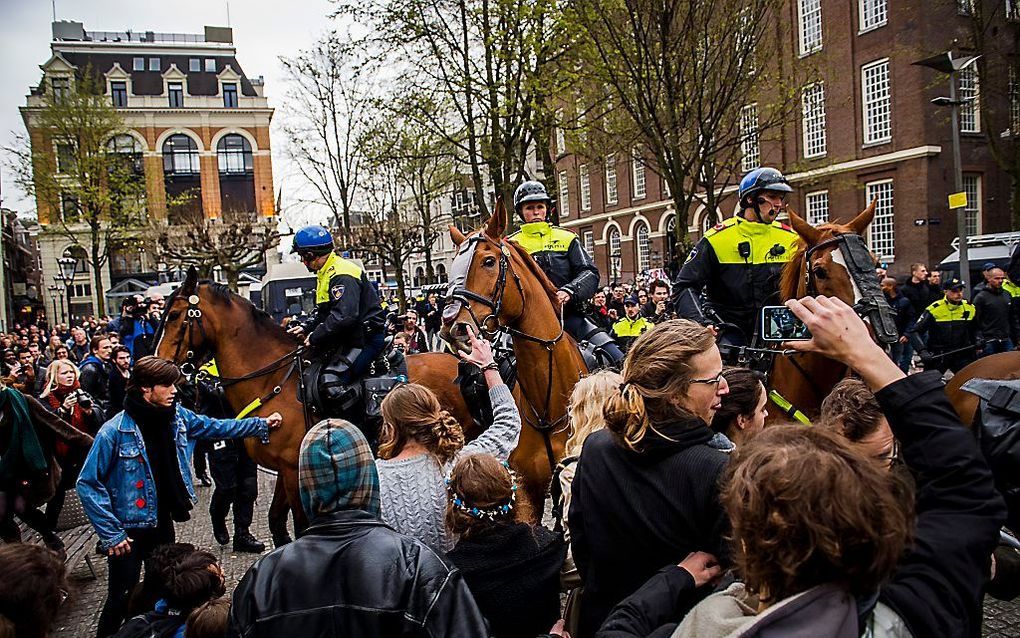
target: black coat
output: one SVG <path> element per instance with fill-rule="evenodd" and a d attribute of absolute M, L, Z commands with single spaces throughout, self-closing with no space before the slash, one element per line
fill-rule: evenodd
<path fill-rule="evenodd" d="M 462 573 L 481 611 L 490 624 L 490 634 L 497 638 L 532 638 L 548 630 L 560 616 L 559 595 L 560 591 L 560 572 L 566 553 L 566 546 L 561 536 L 541 527 L 534 527 L 521 523 L 498 525 L 465 539 L 461 539 L 448 556 Z"/>
<path fill-rule="evenodd" d="M 329 637 L 398 638 L 403 636 L 442 637 L 488 637 L 485 622 L 459 572 L 424 544 L 398 533 L 365 511 L 347 510 L 316 518 L 301 538 L 262 557 L 250 568 L 234 591 L 227 635 L 231 637 Z"/>
<path fill-rule="evenodd" d="M 729 553 L 725 536 L 729 533 L 729 523 L 719 501 L 718 481 L 728 461 L 727 454 L 706 445 L 714 433 L 700 419 L 660 425 L 656 429 L 675 440 L 670 441 L 650 430 L 641 443 L 643 452 L 633 452 L 620 445 L 609 431 L 603 430 L 590 435 L 584 444 L 573 483 L 569 515 L 573 556 L 585 585 L 579 636 L 585 638 L 592 635 L 615 605 L 632 593 L 663 566 L 680 563 L 689 552 L 698 550 L 711 552 L 727 564 Z"/>
<path fill-rule="evenodd" d="M 991 340 L 1012 339 L 1017 336 L 1017 328 L 1018 318 L 1016 314 L 1017 307 L 1011 295 L 1001 287 L 997 289 L 988 286 L 973 297 L 973 304 L 976 308 L 977 335 L 980 340 L 987 341 Z"/>
<path fill-rule="evenodd" d="M 899 293 L 910 301 L 911 305 L 910 323 L 914 323 L 924 310 L 932 301 L 932 287 L 925 281 L 915 284 L 909 275 L 904 282 L 899 287 Z"/>

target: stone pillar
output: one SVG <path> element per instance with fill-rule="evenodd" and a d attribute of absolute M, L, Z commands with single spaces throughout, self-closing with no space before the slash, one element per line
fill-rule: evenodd
<path fill-rule="evenodd" d="M 269 151 L 256 152 L 253 158 L 255 199 L 257 211 L 264 217 L 270 217 L 275 215 L 275 200 L 273 180 L 271 158 Z"/>
<path fill-rule="evenodd" d="M 167 214 L 166 193 L 163 168 L 162 154 L 146 154 L 144 158 L 144 173 L 146 184 L 148 218 L 162 220 L 166 219 Z"/>
<path fill-rule="evenodd" d="M 200 153 L 200 170 L 203 213 L 207 219 L 215 219 L 221 217 L 221 199 L 217 158 L 216 153 Z"/>

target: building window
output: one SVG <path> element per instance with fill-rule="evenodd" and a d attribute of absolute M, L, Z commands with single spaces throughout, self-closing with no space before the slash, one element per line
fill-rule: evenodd
<path fill-rule="evenodd" d="M 235 108 L 238 106 L 237 83 L 223 83 L 223 93 L 224 107 L 229 108 Z"/>
<path fill-rule="evenodd" d="M 560 217 L 565 217 L 569 215 L 569 188 L 566 171 L 560 171 L 558 175 L 559 198 L 558 207 Z"/>
<path fill-rule="evenodd" d="M 887 0 L 859 0 L 860 31 L 862 32 L 877 28 L 887 23 Z"/>
<path fill-rule="evenodd" d="M 972 15 L 974 10 L 974 0 L 957 0 L 957 5 L 959 15 Z"/>
<path fill-rule="evenodd" d="M 646 195 L 646 168 L 639 148 L 632 149 L 633 199 L 643 199 Z"/>
<path fill-rule="evenodd" d="M 130 163 L 130 168 L 133 173 L 140 176 L 144 174 L 143 156 L 142 147 L 136 138 L 128 134 L 119 134 L 111 138 L 107 144 L 108 151 L 116 154 Z"/>
<path fill-rule="evenodd" d="M 824 156 L 827 152 L 825 106 L 824 87 L 823 83 L 817 83 L 804 88 L 802 95 L 802 116 L 804 152 L 805 158 L 810 158 Z"/>
<path fill-rule="evenodd" d="M 169 137 L 163 144 L 163 154 L 164 174 L 169 175 L 198 175 L 200 170 L 199 165 L 199 156 L 196 142 L 190 137 L 183 134 L 177 134 Z"/>
<path fill-rule="evenodd" d="M 134 57 L 132 64 L 132 71 L 145 71 L 145 57 Z"/>
<path fill-rule="evenodd" d="M 889 59 L 884 59 L 862 67 L 862 81 L 864 132 L 864 143 L 869 144 L 887 142 L 891 140 L 891 97 L 889 73 Z"/>
<path fill-rule="evenodd" d="M 981 177 L 979 174 L 963 174 L 963 183 L 964 191 L 967 196 L 967 204 L 965 208 L 965 217 L 968 236 L 973 236 L 981 233 L 982 223 L 981 214 L 982 210 Z"/>
<path fill-rule="evenodd" d="M 1012 65 L 1009 70 L 1008 85 L 1008 94 L 1010 113 L 1010 130 L 1013 135 L 1020 135 L 1020 91 L 1018 87 L 1016 72 Z"/>
<path fill-rule="evenodd" d="M 621 279 L 622 260 L 620 231 L 614 227 L 609 232 L 608 238 L 609 278 L 609 283 L 615 283 Z"/>
<path fill-rule="evenodd" d="M 149 71 L 160 71 L 161 67 L 160 58 L 156 57 L 153 57 L 148 59 L 148 65 Z"/>
<path fill-rule="evenodd" d="M 584 249 L 590 258 L 594 256 L 594 235 L 592 230 L 585 230 L 582 234 L 582 244 Z"/>
<path fill-rule="evenodd" d="M 822 31 L 821 0 L 799 0 L 800 55 L 806 55 L 822 49 Z"/>
<path fill-rule="evenodd" d="M 742 161 L 742 171 L 747 172 L 759 166 L 760 162 L 760 152 L 758 130 L 758 123 L 757 104 L 753 103 L 742 108 L 740 118 Z"/>
<path fill-rule="evenodd" d="M 579 167 L 579 174 L 580 190 L 579 188 L 580 206 L 581 210 L 586 211 L 591 210 L 591 198 L 590 179 L 588 165 L 584 164 Z"/>
<path fill-rule="evenodd" d="M 115 107 L 127 107 L 127 86 L 125 81 L 115 81 L 111 83 L 111 93 L 112 105 Z"/>
<path fill-rule="evenodd" d="M 560 126 L 555 126 L 555 149 L 557 157 L 564 155 L 566 152 L 566 142 L 564 129 Z"/>
<path fill-rule="evenodd" d="M 806 221 L 813 226 L 818 226 L 829 222 L 829 199 L 827 191 L 819 191 L 806 194 Z"/>
<path fill-rule="evenodd" d="M 71 196 L 61 192 L 60 197 L 60 212 L 62 221 L 69 222 L 79 218 L 77 201 Z"/>
<path fill-rule="evenodd" d="M 52 77 L 50 81 L 52 93 L 52 101 L 57 104 L 64 102 L 70 95 L 70 79 L 67 77 Z"/>
<path fill-rule="evenodd" d="M 870 202 L 877 199 L 875 216 L 869 230 L 871 251 L 882 261 L 893 262 L 895 258 L 893 203 L 893 179 L 867 183 L 866 186 L 865 201 Z"/>
<path fill-rule="evenodd" d="M 206 72 L 215 73 L 216 71 L 216 60 L 213 58 L 206 58 L 204 61 L 204 67 Z"/>
<path fill-rule="evenodd" d="M 74 145 L 68 142 L 58 142 L 56 145 L 56 155 L 57 173 L 64 175 L 74 174 L 76 167 L 76 158 Z"/>
<path fill-rule="evenodd" d="M 637 269 L 639 273 L 647 272 L 650 268 L 650 246 L 649 229 L 646 223 L 640 222 L 635 230 L 636 257 Z"/>
<path fill-rule="evenodd" d="M 968 133 L 977 133 L 981 132 L 980 111 L 980 88 L 977 68 L 973 65 L 959 73 L 959 92 L 960 100 L 964 102 L 960 107 L 960 122 L 961 132 Z"/>
<path fill-rule="evenodd" d="M 168 96 L 169 106 L 172 108 L 179 108 L 183 106 L 184 99 L 183 96 L 183 84 L 179 82 L 168 83 Z"/>
<path fill-rule="evenodd" d="M 1017 0 L 1006 0 L 1006 19 L 1014 21 L 1020 20 L 1020 2 Z"/>
<path fill-rule="evenodd" d="M 189 72 L 200 72 L 202 68 L 201 63 L 201 59 L 197 58 L 190 58 L 189 61 Z"/>
<path fill-rule="evenodd" d="M 605 172 L 606 194 L 607 204 L 614 205 L 618 203 L 618 194 L 617 173 L 615 161 L 615 154 L 611 154 L 606 157 L 605 164 Z"/>
<path fill-rule="evenodd" d="M 228 134 L 220 139 L 217 145 L 218 166 L 220 174 L 249 174 L 253 172 L 253 158 L 251 146 L 247 139 L 237 134 Z"/>

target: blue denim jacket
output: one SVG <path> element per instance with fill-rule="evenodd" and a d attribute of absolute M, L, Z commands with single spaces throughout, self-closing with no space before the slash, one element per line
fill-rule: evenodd
<path fill-rule="evenodd" d="M 135 422 L 124 410 L 102 425 L 77 480 L 77 488 L 84 510 L 95 528 L 103 550 L 109 549 L 127 538 L 126 528 L 153 528 L 157 526 L 156 491 L 142 436 Z M 214 419 L 177 406 L 175 419 L 177 452 L 182 477 L 193 503 L 198 501 L 192 483 L 191 462 L 196 439 L 214 439 L 256 437 L 268 443 L 268 426 L 265 418 L 257 417 L 241 419 Z"/>

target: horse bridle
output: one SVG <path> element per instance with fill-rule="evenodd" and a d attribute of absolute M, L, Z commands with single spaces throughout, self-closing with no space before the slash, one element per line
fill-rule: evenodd
<path fill-rule="evenodd" d="M 544 414 L 540 414 L 530 398 L 526 397 L 536 420 L 525 417 L 531 427 L 542 433 L 551 470 L 555 468 L 556 462 L 549 434 L 566 418 L 566 414 L 553 421 L 549 421 L 548 414 L 551 407 L 553 359 L 554 348 L 562 339 L 565 333 L 562 306 L 559 311 L 559 332 L 553 339 L 546 339 L 529 334 L 500 321 L 499 314 L 503 306 L 503 300 L 509 271 L 523 301 L 525 294 L 519 275 L 510 267 L 509 248 L 503 241 L 490 238 L 479 231 L 465 239 L 457 256 L 473 254 L 478 244 L 485 242 L 495 246 L 499 253 L 499 270 L 496 284 L 491 297 L 486 297 L 466 288 L 466 273 L 452 273 L 451 282 L 446 299 L 458 301 L 466 309 L 479 330 L 483 331 L 488 339 L 492 339 L 501 332 L 541 345 L 548 352 L 548 378 Z M 490 308 L 490 312 L 480 322 L 471 305 L 471 300 Z M 494 321 L 494 327 L 489 327 L 489 321 Z"/>
<path fill-rule="evenodd" d="M 823 248 L 832 247 L 839 249 L 848 272 L 861 297 L 854 305 L 854 310 L 863 318 L 868 318 L 878 340 L 883 343 L 894 343 L 899 339 L 892 311 L 876 279 L 873 258 L 863 238 L 858 233 L 842 233 L 821 242 L 807 249 L 804 254 L 805 277 L 808 294 L 817 295 L 816 276 L 811 265 L 811 258 L 814 253 Z"/>

